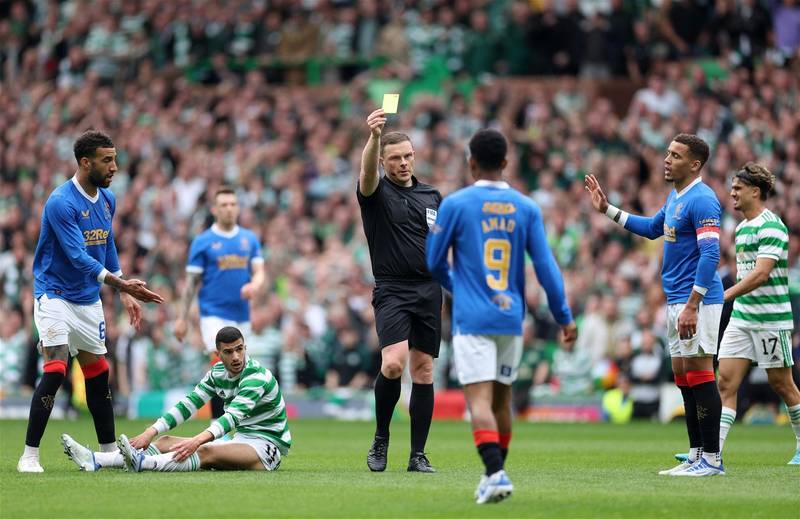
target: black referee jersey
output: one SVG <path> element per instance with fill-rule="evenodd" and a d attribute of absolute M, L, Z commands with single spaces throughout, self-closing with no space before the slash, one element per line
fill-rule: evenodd
<path fill-rule="evenodd" d="M 357 195 L 370 254 L 373 273 L 377 286 L 382 283 L 428 281 L 432 279 L 426 263 L 425 253 L 426 239 L 429 228 L 433 225 L 442 196 L 434 187 L 420 182 L 412 175 L 412 185 L 408 187 L 400 186 L 382 176 L 374 193 L 367 197 L 363 196 L 357 186 Z"/>

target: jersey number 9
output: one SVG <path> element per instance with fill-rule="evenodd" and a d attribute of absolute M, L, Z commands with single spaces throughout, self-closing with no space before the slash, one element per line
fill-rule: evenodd
<path fill-rule="evenodd" d="M 508 274 L 510 261 L 511 243 L 506 239 L 488 239 L 484 244 L 484 261 L 486 268 L 492 271 L 498 271 L 496 276 L 492 273 L 486 275 L 486 280 L 489 287 L 494 290 L 501 291 L 507 290 L 508 286 Z"/>

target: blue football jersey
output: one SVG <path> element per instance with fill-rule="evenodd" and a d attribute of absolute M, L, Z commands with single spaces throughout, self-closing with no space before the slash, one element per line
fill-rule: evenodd
<path fill-rule="evenodd" d="M 666 203 L 654 217 L 629 216 L 625 222 L 625 228 L 637 234 L 653 239 L 664 236 L 664 251 L 662 269 L 662 285 L 668 304 L 681 304 L 687 302 L 695 286 L 704 293 L 703 304 L 722 304 L 724 300 L 724 290 L 716 269 L 720 258 L 720 230 L 721 206 L 713 190 L 698 178 L 679 193 L 673 189 L 668 196 Z"/>
<path fill-rule="evenodd" d="M 566 301 L 562 277 L 547 242 L 540 209 L 534 202 L 502 182 L 477 181 L 475 185 L 460 190 L 445 198 L 439 208 L 435 224 L 428 236 L 426 247 L 427 262 L 432 275 L 453 294 L 453 334 L 502 335 L 521 335 L 525 309 L 525 252 L 531 256 L 538 279 L 547 294 L 549 306 L 557 322 L 563 325 L 572 322 L 572 315 Z M 451 270 L 446 257 L 452 246 L 453 265 Z"/>
<path fill-rule="evenodd" d="M 119 261 L 112 230 L 112 220 L 115 210 L 115 197 L 109 189 L 99 188 L 95 198 L 89 197 L 73 177 L 52 192 L 45 204 L 42 216 L 40 233 L 33 261 L 34 287 L 34 297 L 38 298 L 45 294 L 49 297 L 63 299 L 72 303 L 83 305 L 92 304 L 99 300 L 101 283 L 97 277 L 105 270 L 120 276 Z"/>
<path fill-rule="evenodd" d="M 194 239 L 191 244 L 186 272 L 202 274 L 202 285 L 198 297 L 201 316 L 214 316 L 239 322 L 249 321 L 249 301 L 241 298 L 240 289 L 251 280 L 251 263 L 263 262 L 259 240 L 253 232 L 236 226 L 231 232 L 225 233 L 214 225 Z"/>

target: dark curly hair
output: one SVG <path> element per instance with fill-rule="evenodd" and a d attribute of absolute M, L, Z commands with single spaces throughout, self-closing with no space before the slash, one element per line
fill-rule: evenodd
<path fill-rule="evenodd" d="M 760 192 L 760 198 L 763 202 L 773 193 L 776 181 L 775 175 L 762 165 L 751 162 L 747 162 L 733 177 L 738 179 L 745 184 L 759 188 Z"/>
<path fill-rule="evenodd" d="M 470 157 L 474 159 L 482 170 L 487 171 L 496 171 L 500 169 L 508 151 L 508 144 L 503 134 L 496 130 L 492 129 L 484 129 L 475 133 L 469 143 Z"/>
<path fill-rule="evenodd" d="M 98 148 L 113 148 L 115 147 L 110 137 L 101 131 L 90 129 L 83 133 L 74 143 L 74 153 L 76 161 L 80 162 L 82 157 L 90 158 L 94 157 Z"/>

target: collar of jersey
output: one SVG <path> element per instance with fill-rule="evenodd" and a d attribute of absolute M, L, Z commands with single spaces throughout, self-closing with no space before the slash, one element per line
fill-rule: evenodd
<path fill-rule="evenodd" d="M 99 199 L 100 194 L 99 187 L 96 196 L 92 197 L 87 194 L 80 184 L 77 179 L 77 175 L 74 175 L 71 179 L 73 183 L 81 195 L 92 203 L 96 203 Z"/>
<path fill-rule="evenodd" d="M 756 216 L 751 219 L 747 220 L 749 219 L 744 220 L 744 222 L 752 222 L 763 216 L 766 211 L 768 211 L 768 207 L 764 207 L 760 213 Z"/>
<path fill-rule="evenodd" d="M 416 177 L 412 174 L 411 176 L 412 184 L 411 186 L 404 186 L 397 184 L 393 181 L 386 175 L 384 174 L 383 178 L 388 182 L 395 188 L 408 191 L 412 190 L 417 186 L 419 182 Z"/>
<path fill-rule="evenodd" d="M 478 187 L 491 187 L 501 189 L 509 189 L 510 185 L 506 182 L 501 180 L 496 181 L 492 181 L 483 179 L 475 181 L 474 185 Z"/>
<path fill-rule="evenodd" d="M 215 222 L 211 227 L 211 231 L 216 234 L 223 237 L 227 238 L 231 238 L 235 236 L 239 231 L 239 226 L 235 225 L 231 231 L 224 231 L 220 229 L 218 225 Z"/>
<path fill-rule="evenodd" d="M 680 198 L 681 196 L 685 194 L 693 187 L 697 184 L 701 182 L 702 182 L 702 178 L 699 176 L 687 186 L 683 188 L 680 192 L 676 193 L 676 198 Z"/>

